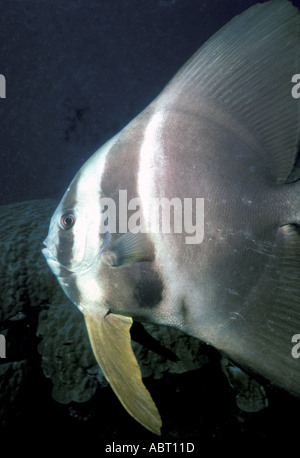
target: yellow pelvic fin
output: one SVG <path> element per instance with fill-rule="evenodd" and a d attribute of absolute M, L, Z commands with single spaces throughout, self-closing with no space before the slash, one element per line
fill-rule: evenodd
<path fill-rule="evenodd" d="M 160 435 L 161 419 L 157 408 L 148 391 L 143 383 L 139 366 L 131 346 L 131 342 L 130 329 L 133 321 L 132 318 L 114 314 L 100 315 L 84 315 L 90 339 L 95 356 L 106 378 L 117 396 L 130 415 L 153 433 Z"/>

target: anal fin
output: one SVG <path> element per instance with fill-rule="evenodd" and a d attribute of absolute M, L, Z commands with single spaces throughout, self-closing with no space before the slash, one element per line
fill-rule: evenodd
<path fill-rule="evenodd" d="M 106 378 L 125 409 L 139 422 L 153 433 L 160 435 L 160 429 L 162 424 L 160 416 L 156 406 L 152 399 L 150 394 L 143 383 L 139 366 L 131 346 L 131 341 L 130 330 L 132 323 L 132 319 L 121 315 L 111 314 L 104 315 L 96 314 L 86 314 L 85 319 L 90 339 L 95 356 Z"/>

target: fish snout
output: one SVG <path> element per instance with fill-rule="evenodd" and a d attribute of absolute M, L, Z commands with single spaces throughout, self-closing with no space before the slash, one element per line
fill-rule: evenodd
<path fill-rule="evenodd" d="M 56 258 L 57 257 L 53 255 L 53 251 L 51 249 L 49 245 L 48 237 L 43 241 L 43 245 L 45 246 L 41 251 L 47 262 L 52 271 L 56 272 L 58 269 L 59 264 Z"/>
<path fill-rule="evenodd" d="M 43 246 L 44 244 L 47 248 L 47 243 L 48 237 L 45 237 L 47 238 L 43 241 Z"/>
<path fill-rule="evenodd" d="M 43 245 L 46 247 L 41 250 L 43 254 L 47 260 L 52 258 L 53 260 L 53 256 L 49 247 L 49 243 L 48 238 L 47 236 L 46 238 L 43 242 Z"/>

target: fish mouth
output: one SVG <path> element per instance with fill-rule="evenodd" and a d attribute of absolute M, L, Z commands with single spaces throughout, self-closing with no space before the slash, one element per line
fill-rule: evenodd
<path fill-rule="evenodd" d="M 46 247 L 41 250 L 42 252 L 42 253 L 48 262 L 48 260 L 54 260 L 56 259 L 52 256 L 51 251 L 47 246 L 45 242 L 43 242 L 45 246 Z"/>
<path fill-rule="evenodd" d="M 43 243 L 45 246 L 41 251 L 46 260 L 48 265 L 52 271 L 56 276 L 60 278 L 78 274 L 79 273 L 83 273 L 87 271 L 91 268 L 93 264 L 88 264 L 84 262 L 79 265 L 77 269 L 75 268 L 72 270 L 60 263 L 57 259 L 53 254 L 52 250 L 48 247 L 47 242 L 47 238 Z"/>
<path fill-rule="evenodd" d="M 48 265 L 54 274 L 58 277 L 66 277 L 75 274 L 75 273 L 59 263 L 58 261 L 53 255 L 50 249 L 49 249 L 44 241 L 45 248 L 41 250 L 48 264 Z"/>
<path fill-rule="evenodd" d="M 53 256 L 51 251 L 48 247 L 46 242 L 47 240 L 46 238 L 45 241 L 44 240 L 43 245 L 45 245 L 45 248 L 41 249 L 42 253 L 48 262 L 54 262 L 58 263 L 57 259 Z"/>
<path fill-rule="evenodd" d="M 54 263 L 59 264 L 57 260 L 52 256 L 50 250 L 46 248 L 44 248 L 43 250 L 42 248 L 42 253 L 46 259 L 47 262 L 50 263 Z"/>

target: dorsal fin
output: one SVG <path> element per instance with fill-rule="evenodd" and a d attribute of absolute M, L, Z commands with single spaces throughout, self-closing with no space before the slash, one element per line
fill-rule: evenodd
<path fill-rule="evenodd" d="M 201 111 L 201 101 L 209 99 L 220 104 L 234 114 L 262 144 L 262 159 L 270 171 L 272 179 L 278 183 L 287 181 L 296 162 L 300 133 L 300 100 L 292 97 L 292 76 L 300 72 L 300 13 L 288 0 L 274 0 L 266 3 L 255 5 L 234 18 L 207 41 L 178 72 L 164 90 L 160 102 L 174 104 L 197 105 Z"/>

